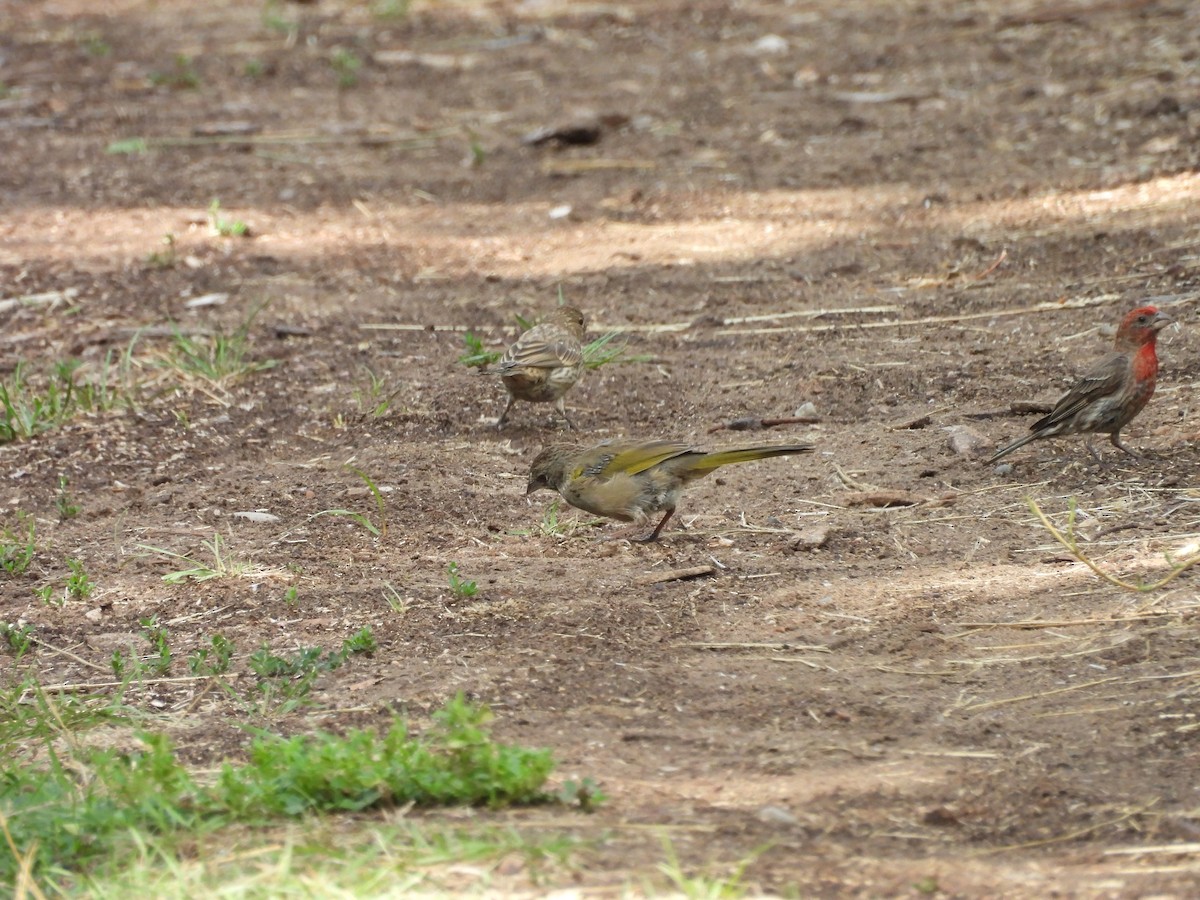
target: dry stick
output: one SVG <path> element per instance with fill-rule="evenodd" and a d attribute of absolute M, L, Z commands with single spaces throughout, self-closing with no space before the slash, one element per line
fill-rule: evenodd
<path fill-rule="evenodd" d="M 1088 826 L 1069 833 L 1046 839 L 987 849 L 979 851 L 978 855 L 987 855 L 1014 850 L 1024 849 L 1069 841 L 1107 826 L 1114 825 L 1147 811 L 1158 803 L 1160 798 L 1156 797 L 1142 807 L 1132 810 L 1115 819 Z"/>
<path fill-rule="evenodd" d="M 122 681 L 103 682 L 63 683 L 42 686 L 42 691 L 48 691 L 64 692 L 97 688 L 119 687 L 126 683 Z M 168 677 L 153 679 L 139 679 L 135 682 L 131 682 L 130 686 L 140 686 L 171 683 L 184 683 L 197 681 L 213 677 L 208 675 L 198 675 L 200 676 Z M 235 679 L 240 677 L 240 673 L 229 673 L 227 677 Z"/>
<path fill-rule="evenodd" d="M 1105 678 L 1042 692 L 1012 697 L 991 701 L 987 701 L 962 708 L 962 712 L 966 713 L 1008 704 L 1080 690 L 1121 680 L 1120 676 L 1113 676 Z"/>
<path fill-rule="evenodd" d="M 56 647 L 41 639 L 35 636 L 31 636 L 33 643 L 53 653 L 68 657 L 85 666 L 104 672 L 110 671 L 110 668 L 97 664 L 75 654 L 70 651 Z"/>
<path fill-rule="evenodd" d="M 919 677 L 949 677 L 960 676 L 967 674 L 961 670 L 936 671 L 936 670 L 923 671 L 903 669 L 883 664 L 877 664 L 871 667 L 879 671 L 908 676 Z M 964 664 L 964 661 L 950 660 L 949 662 L 957 664 Z M 965 661 L 965 664 L 975 664 L 974 661 Z"/>
<path fill-rule="evenodd" d="M 1054 538 L 1076 558 L 1104 580 L 1123 589 L 1141 593 L 1146 593 L 1164 586 L 1200 561 L 1200 553 L 1193 554 L 1182 563 L 1177 564 L 1171 563 L 1174 567 L 1170 573 L 1158 581 L 1150 584 L 1137 584 L 1125 581 L 1104 571 L 1079 549 L 1078 544 L 1073 535 L 1068 537 L 1058 530 L 1043 512 L 1034 499 L 1029 498 L 1028 505 L 1030 509 Z M 1069 520 L 1073 522 L 1074 512 L 1072 508 Z"/>
<path fill-rule="evenodd" d="M 835 470 L 839 481 L 845 486 L 854 490 L 866 493 L 873 492 L 877 492 L 882 489 L 873 484 L 858 481 L 853 478 L 840 467 L 840 465 L 835 464 Z"/>
<path fill-rule="evenodd" d="M 1089 15 L 1118 11 L 1131 11 L 1149 5 L 1153 0 L 1108 0 L 1108 2 L 1100 2 L 1089 5 L 1051 5 L 1029 13 L 1004 16 L 997 25 L 997 31 L 1029 25 L 1045 25 L 1074 20 Z"/>
<path fill-rule="evenodd" d="M 778 657 L 768 656 L 766 657 L 749 657 L 752 659 L 761 659 L 774 662 L 797 663 L 805 665 L 813 669 L 837 672 L 829 666 L 811 661 L 800 657 Z"/>
<path fill-rule="evenodd" d="M 995 759 L 1001 757 L 1001 753 L 990 751 L 967 750 L 961 751 L 938 751 L 910 749 L 902 749 L 898 752 L 904 755 L 913 756 L 927 756 L 931 757 Z"/>
<path fill-rule="evenodd" d="M 231 144 L 269 145 L 276 144 L 347 144 L 358 143 L 381 144 L 401 144 L 408 143 L 418 146 L 430 145 L 438 138 L 455 135 L 454 131 L 446 130 L 422 135 L 410 134 L 401 135 L 375 134 L 323 135 L 299 133 L 290 134 L 209 136 L 152 138 L 145 141 L 148 148 L 190 147 Z"/>
<path fill-rule="evenodd" d="M 720 325 L 726 326 L 758 321 L 766 321 L 796 317 L 821 318 L 832 316 L 889 312 L 898 311 L 901 307 L 891 306 L 866 306 L 843 308 L 825 308 L 813 310 L 791 311 L 746 317 L 721 318 Z M 687 331 L 696 323 L 690 321 L 666 323 L 606 325 L 597 323 L 591 327 L 602 332 L 613 331 L 658 333 Z M 405 331 L 463 332 L 472 330 L 471 326 L 448 324 L 436 325 L 426 325 L 410 323 L 360 323 L 359 328 L 364 330 Z"/>
<path fill-rule="evenodd" d="M 61 302 L 75 298 L 79 293 L 78 288 L 70 288 L 60 291 L 53 291 L 26 295 L 0 300 L 0 312 L 5 312 L 20 306 L 29 306 L 45 304 L 56 305 Z"/>
<path fill-rule="evenodd" d="M 35 843 L 27 854 L 22 854 L 16 844 L 9 829 L 7 817 L 0 810 L 0 829 L 3 833 L 7 844 L 14 858 L 18 861 L 19 867 L 14 888 L 14 898 L 23 898 L 27 891 L 31 893 L 40 900 L 45 900 L 45 896 L 38 887 L 32 876 L 32 867 L 37 848 Z"/>
<path fill-rule="evenodd" d="M 759 430 L 781 425 L 800 424 L 813 424 L 821 421 L 819 416 L 795 416 L 794 417 L 772 418 L 764 418 L 746 417 L 723 422 L 709 429 L 708 434 L 723 430 Z"/>
<path fill-rule="evenodd" d="M 717 335 L 746 335 L 788 332 L 793 333 L 812 333 L 829 331 L 841 328 L 856 329 L 870 329 L 941 324 L 1073 309 L 1091 308 L 1119 298 L 1117 294 L 1106 294 L 1100 296 L 1060 302 L 1046 302 L 1026 307 L 979 312 L 925 317 L 918 319 L 860 323 L 847 326 L 838 324 L 757 329 L 718 330 Z"/>
<path fill-rule="evenodd" d="M 652 574 L 638 579 L 636 583 L 641 586 L 648 586 L 678 580 L 685 580 L 714 574 L 716 570 L 712 565 L 701 565 Z"/>
<path fill-rule="evenodd" d="M 541 171 L 546 174 L 574 174 L 593 171 L 612 170 L 649 170 L 657 168 L 657 162 L 647 159 L 617 159 L 613 158 L 599 159 L 581 159 L 544 160 L 540 167 Z"/>
<path fill-rule="evenodd" d="M 1161 612 L 1118 617 L 1069 620 L 1040 620 L 998 621 L 958 622 L 952 624 L 964 628 L 990 628 L 1005 627 L 1021 629 L 1034 629 L 1116 624 L 1166 617 L 1171 613 Z"/>
<path fill-rule="evenodd" d="M 1103 851 L 1103 855 L 1107 856 L 1122 855 L 1131 855 L 1138 856 L 1154 854 L 1187 854 L 1200 853 L 1200 842 L 1158 845 L 1143 847 L 1111 848 Z"/>
<path fill-rule="evenodd" d="M 793 311 L 769 314 L 761 314 L 750 316 L 724 318 L 720 324 L 725 326 L 799 317 L 812 318 L 818 318 L 835 315 L 866 314 L 875 314 L 904 311 L 902 307 L 894 305 L 878 305 L 870 306 Z"/>
<path fill-rule="evenodd" d="M 777 642 L 773 643 L 710 642 L 686 642 L 674 645 L 678 647 L 715 650 L 732 649 L 766 649 L 779 651 L 786 650 L 831 653 L 831 649 L 823 645 L 801 645 Z"/>
<path fill-rule="evenodd" d="M 981 280 L 989 275 L 997 269 L 1004 261 L 1008 257 L 1007 249 L 1003 248 L 996 260 L 987 268 L 974 276 L 975 281 Z"/>
<path fill-rule="evenodd" d="M 208 693 L 217 680 L 216 676 L 209 676 L 209 680 L 196 694 L 186 707 L 179 715 L 186 716 L 190 715 Z"/>

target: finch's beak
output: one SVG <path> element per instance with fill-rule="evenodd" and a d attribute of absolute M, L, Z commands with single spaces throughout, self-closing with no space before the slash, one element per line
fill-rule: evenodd
<path fill-rule="evenodd" d="M 1150 326 L 1156 331 L 1160 330 L 1170 324 L 1174 324 L 1174 319 L 1162 311 L 1158 311 L 1151 321 Z"/>

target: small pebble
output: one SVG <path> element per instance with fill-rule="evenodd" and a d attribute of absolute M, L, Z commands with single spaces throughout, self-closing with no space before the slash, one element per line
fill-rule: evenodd
<path fill-rule="evenodd" d="M 763 55 L 770 54 L 782 54 L 787 52 L 789 48 L 787 40 L 780 36 L 775 34 L 768 34 L 758 39 L 751 47 L 751 51 L 757 54 Z"/>
<path fill-rule="evenodd" d="M 829 526 L 810 526 L 799 530 L 791 545 L 794 550 L 804 549 L 809 550 L 816 549 L 824 545 L 828 541 L 831 531 Z"/>
<path fill-rule="evenodd" d="M 761 807 L 757 814 L 757 818 L 762 821 L 770 824 L 785 825 L 794 825 L 798 824 L 797 818 L 787 810 L 781 807 L 772 805 Z"/>
<path fill-rule="evenodd" d="M 952 452 L 959 456 L 970 457 L 980 456 L 991 451 L 992 443 L 988 438 L 979 432 L 967 426 L 961 425 L 953 425 L 946 428 L 949 435 L 948 445 Z"/>

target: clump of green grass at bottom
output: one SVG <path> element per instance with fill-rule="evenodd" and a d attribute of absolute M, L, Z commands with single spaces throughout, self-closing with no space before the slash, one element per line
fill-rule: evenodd
<path fill-rule="evenodd" d="M 195 896 L 246 897 L 397 897 L 415 889 L 422 896 L 463 896 L 482 891 L 494 896 L 498 886 L 544 885 L 575 866 L 574 855 L 595 842 L 571 835 L 481 824 L 452 826 L 434 820 L 412 819 L 396 823 L 325 817 L 280 824 L 266 829 L 241 826 L 199 837 L 182 855 L 170 844 L 156 839 L 144 840 L 121 868 L 102 867 L 84 877 L 77 892 L 98 900 L 153 897 L 163 900 L 189 900 Z"/>
<path fill-rule="evenodd" d="M 489 735 L 487 707 L 472 705 L 459 695 L 434 714 L 434 726 L 420 736 L 411 736 L 402 720 L 396 718 L 384 733 L 356 729 L 343 737 L 324 732 L 290 738 L 260 732 L 252 743 L 247 764 L 225 764 L 213 785 L 201 786 L 178 760 L 168 737 L 142 733 L 143 752 L 131 753 L 75 747 L 66 758 L 48 740 L 44 747 L 47 766 L 35 767 L 11 746 L 4 748 L 10 761 L 0 769 L 0 884 L 15 886 L 20 879 L 42 875 L 71 882 L 99 861 L 110 870 L 135 854 L 140 838 L 184 839 L 230 824 L 267 824 L 280 819 L 331 811 L 358 811 L 404 804 L 426 807 L 446 805 L 486 805 L 491 807 L 556 801 L 543 787 L 555 764 L 549 751 L 495 743 Z"/>

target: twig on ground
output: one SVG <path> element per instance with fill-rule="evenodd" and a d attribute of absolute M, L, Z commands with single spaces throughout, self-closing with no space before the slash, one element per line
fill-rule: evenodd
<path fill-rule="evenodd" d="M 1004 261 L 1008 257 L 1007 249 L 1003 248 L 996 260 L 987 268 L 972 277 L 977 281 L 982 280 L 996 270 Z"/>
<path fill-rule="evenodd" d="M 715 574 L 716 569 L 710 565 L 697 566 L 677 569 L 656 573 L 637 579 L 637 585 L 646 586 L 680 580 L 685 580 Z"/>
<path fill-rule="evenodd" d="M 1142 593 L 1154 591 L 1168 584 L 1188 569 L 1200 562 L 1200 553 L 1195 553 L 1179 563 L 1172 560 L 1169 554 L 1164 554 L 1171 569 L 1167 575 L 1157 581 L 1148 584 L 1141 582 L 1130 582 L 1108 573 L 1101 568 L 1079 547 L 1074 528 L 1076 506 L 1073 500 L 1069 506 L 1067 526 L 1065 532 L 1059 530 L 1048 518 L 1034 499 L 1030 498 L 1028 502 L 1029 508 L 1051 535 L 1079 561 L 1083 563 L 1102 579 L 1122 589 Z"/>
<path fill-rule="evenodd" d="M 708 434 L 723 430 L 743 431 L 748 430 L 759 430 L 783 425 L 798 424 L 813 424 L 820 421 L 820 417 L 816 416 L 792 416 L 794 417 L 766 418 L 746 417 L 727 421 L 710 428 Z"/>

